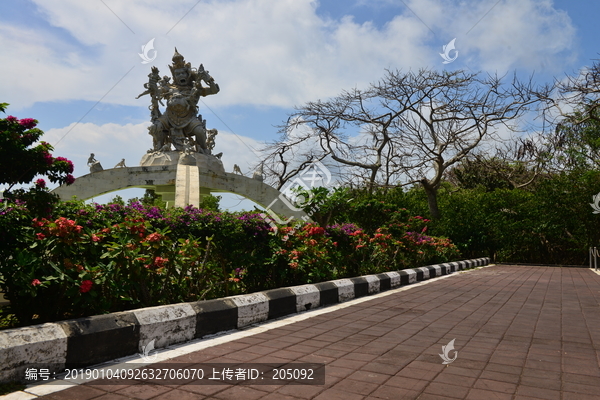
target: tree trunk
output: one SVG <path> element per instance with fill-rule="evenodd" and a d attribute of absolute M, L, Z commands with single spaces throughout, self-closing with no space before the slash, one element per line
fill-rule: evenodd
<path fill-rule="evenodd" d="M 441 219 L 441 213 L 440 213 L 437 201 L 437 187 L 435 187 L 430 184 L 425 179 L 420 183 L 422 183 L 424 189 L 427 195 L 427 198 L 429 210 L 432 219 Z"/>

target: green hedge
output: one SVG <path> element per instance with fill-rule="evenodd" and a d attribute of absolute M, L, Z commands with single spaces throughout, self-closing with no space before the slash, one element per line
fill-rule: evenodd
<path fill-rule="evenodd" d="M 535 186 L 518 189 L 491 189 L 481 186 L 469 189 L 461 189 L 444 182 L 438 193 L 438 204 L 442 215 L 441 219 L 429 222 L 429 233 L 438 237 L 447 237 L 455 244 L 465 258 L 489 257 L 498 262 L 509 262 L 578 265 L 588 264 L 588 247 L 600 245 L 600 214 L 593 214 L 592 199 L 600 190 L 600 171 L 578 171 L 548 176 L 540 180 Z M 384 222 L 403 218 L 407 215 L 428 215 L 426 196 L 422 188 L 417 187 L 407 190 L 398 187 L 378 190 L 371 194 L 362 189 L 337 189 L 332 197 L 335 207 L 326 202 L 323 209 L 334 210 L 328 214 L 329 218 L 341 222 L 355 222 L 371 231 Z"/>
<path fill-rule="evenodd" d="M 268 289 L 393 270 L 436 262 L 455 260 L 461 256 L 449 239 L 427 236 L 427 219 L 409 216 L 405 211 L 370 233 L 354 224 L 335 224 L 323 227 L 313 223 L 272 228 L 256 213 L 235 213 L 208 211 L 192 207 L 169 209 L 145 206 L 136 201 L 128 205 L 86 205 L 81 202 L 60 203 L 49 218 L 32 218 L 25 206 L 3 202 L 0 217 L 0 286 L 11 303 L 10 312 L 16 315 L 21 324 L 37 323 L 156 305 L 207 299 Z"/>

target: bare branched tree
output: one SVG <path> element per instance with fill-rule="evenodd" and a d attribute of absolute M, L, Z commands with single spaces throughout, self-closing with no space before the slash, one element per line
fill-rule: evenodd
<path fill-rule="evenodd" d="M 321 161 L 327 156 L 322 152 L 315 152 L 314 147 L 311 143 L 311 137 L 307 135 L 300 137 L 296 136 L 284 135 L 280 140 L 268 144 L 260 151 L 267 156 L 260 162 L 267 182 L 279 190 L 287 183 L 307 168 L 315 161 Z"/>
<path fill-rule="evenodd" d="M 591 67 L 587 67 L 583 69 L 577 74 L 571 76 L 567 76 L 565 80 L 555 82 L 555 89 L 551 97 L 549 92 L 544 92 L 539 96 L 547 102 L 546 115 L 553 119 L 550 121 L 558 125 L 564 122 L 568 122 L 572 124 L 577 124 L 592 120 L 600 123 L 600 63 L 597 59 Z"/>
<path fill-rule="evenodd" d="M 463 159 L 486 139 L 495 139 L 500 128 L 513 129 L 512 124 L 539 98 L 531 95 L 533 90 L 531 82 L 522 83 L 515 78 L 506 88 L 500 78 L 489 76 L 482 79 L 476 74 L 463 71 L 441 72 L 426 70 L 405 73 L 388 70 L 380 81 L 372 84 L 365 90 L 353 89 L 327 101 L 310 102 L 296 111 L 281 128 L 282 140 L 271 144 L 267 158 L 272 159 L 293 143 L 293 137 L 300 143 L 312 142 L 311 152 L 303 155 L 303 160 L 308 160 L 308 155 L 315 157 L 327 157 L 344 167 L 349 180 L 362 180 L 371 191 L 378 185 L 398 185 L 421 184 L 427 193 L 430 212 L 435 219 L 440 217 L 437 201 L 437 192 L 446 169 Z"/>

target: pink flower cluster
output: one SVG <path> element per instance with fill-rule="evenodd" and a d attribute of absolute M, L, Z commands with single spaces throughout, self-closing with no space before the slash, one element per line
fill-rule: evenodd
<path fill-rule="evenodd" d="M 10 115 L 5 119 L 8 121 L 12 123 L 17 123 L 27 129 L 31 129 L 35 127 L 37 125 L 37 121 L 35 119 L 31 118 L 26 118 L 19 120 L 15 117 L 11 115 Z"/>
<path fill-rule="evenodd" d="M 44 160 L 45 160 L 47 165 L 52 165 L 54 161 L 54 160 L 52 156 L 49 152 L 44 152 L 43 155 Z"/>
<path fill-rule="evenodd" d="M 53 160 L 56 162 L 66 162 L 68 165 L 67 173 L 72 173 L 74 170 L 73 162 L 64 157 L 57 157 Z"/>
<path fill-rule="evenodd" d="M 27 129 L 30 129 L 34 128 L 37 124 L 36 120 L 31 118 L 24 118 L 19 121 L 19 124 Z"/>

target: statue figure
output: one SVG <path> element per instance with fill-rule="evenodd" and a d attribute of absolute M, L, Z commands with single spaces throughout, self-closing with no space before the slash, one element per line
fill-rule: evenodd
<path fill-rule="evenodd" d="M 99 172 L 99 171 L 103 171 L 103 167 L 101 166 L 100 162 L 95 159 L 95 157 L 94 153 L 91 153 L 89 158 L 88 159 L 87 164 L 90 168 L 90 173 Z"/>
<path fill-rule="evenodd" d="M 214 149 L 215 145 L 215 137 L 218 133 L 218 129 L 210 129 L 205 132 L 207 132 L 206 147 L 208 151 L 212 154 L 212 150 Z"/>
<path fill-rule="evenodd" d="M 152 124 L 148 129 L 150 134 L 153 138 L 153 150 L 158 151 L 172 144 L 176 151 L 184 152 L 186 145 L 186 140 L 191 138 L 195 152 L 210 154 L 206 141 L 206 123 L 198 113 L 197 103 L 201 97 L 218 93 L 220 89 L 218 85 L 201 64 L 197 70 L 191 67 L 190 63 L 184 61 L 184 57 L 175 48 L 175 53 L 172 59 L 173 64 L 169 66 L 173 77 L 173 83 L 167 75 L 160 79 L 159 71 L 156 67 L 152 67 L 152 72 L 149 76 L 149 82 L 143 85 L 147 90 L 137 98 L 149 93 L 151 97 L 151 112 Z M 158 104 L 163 105 L 162 100 L 166 100 L 166 110 L 164 114 L 159 110 Z M 203 86 L 203 81 L 207 86 Z"/>
<path fill-rule="evenodd" d="M 89 159 L 88 157 L 87 165 L 90 166 L 95 163 L 98 162 L 95 158 L 95 154 L 93 153 L 91 153 Z"/>
<path fill-rule="evenodd" d="M 144 83 L 144 88 L 148 89 L 136 97 L 136 99 L 138 99 L 143 96 L 146 95 L 150 94 L 151 95 L 156 89 L 156 84 L 155 84 L 160 78 L 159 72 L 157 68 L 156 67 L 152 67 L 151 71 L 153 71 L 148 75 L 149 81 L 149 82 L 145 84 Z"/>
<path fill-rule="evenodd" d="M 263 175 L 264 173 L 263 163 L 262 162 L 254 172 L 252 178 L 262 182 L 264 179 Z"/>
<path fill-rule="evenodd" d="M 193 154 L 195 150 L 194 145 L 194 140 L 191 138 L 187 138 L 184 142 L 184 149 L 183 153 L 179 158 L 178 162 L 179 164 L 188 165 L 194 165 L 196 164 L 196 160 L 193 155 Z"/>

